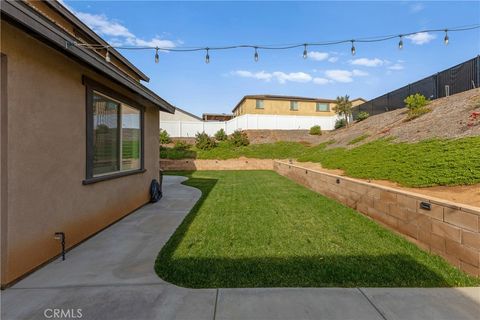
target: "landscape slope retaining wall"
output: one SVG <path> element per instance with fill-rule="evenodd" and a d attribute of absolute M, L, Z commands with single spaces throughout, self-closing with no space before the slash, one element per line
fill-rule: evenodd
<path fill-rule="evenodd" d="M 182 159 L 178 160 L 162 159 L 160 161 L 160 169 L 165 170 L 177 170 L 181 171 L 186 170 L 273 170 L 274 164 L 274 160 L 270 159 L 261 159 L 239 158 L 237 159 L 220 160 L 198 159 Z"/>
<path fill-rule="evenodd" d="M 403 235 L 409 240 L 426 250 L 441 256 L 455 266 L 472 275 L 480 276 L 480 208 L 450 202 L 422 195 L 332 174 L 309 169 L 283 161 L 274 161 L 274 167 L 275 171 L 312 190 L 334 199 L 364 214 Z"/>

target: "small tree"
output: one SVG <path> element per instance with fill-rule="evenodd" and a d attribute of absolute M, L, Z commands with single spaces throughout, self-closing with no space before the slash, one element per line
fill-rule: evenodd
<path fill-rule="evenodd" d="M 204 132 L 200 133 L 197 133 L 196 136 L 196 145 L 195 143 L 196 148 L 203 150 L 208 150 L 212 149 L 216 147 L 216 143 L 214 139 L 209 136 Z"/>
<path fill-rule="evenodd" d="M 167 131 L 165 130 L 160 129 L 159 140 L 160 144 L 166 144 L 171 143 L 172 140 L 171 139 Z"/>
<path fill-rule="evenodd" d="M 240 130 L 237 130 L 233 132 L 233 133 L 230 137 L 230 141 L 229 139 L 230 144 L 231 144 L 236 147 L 246 146 L 250 144 L 248 137 L 246 133 Z"/>
<path fill-rule="evenodd" d="M 223 141 L 227 140 L 228 137 L 223 128 L 222 128 L 216 132 L 214 136 L 217 141 Z"/>
<path fill-rule="evenodd" d="M 404 100 L 405 104 L 405 105 L 408 110 L 407 118 L 406 120 L 408 121 L 416 118 L 422 115 L 431 111 L 427 106 L 429 102 L 429 101 L 424 95 L 417 93 L 409 96 Z"/>
<path fill-rule="evenodd" d="M 334 112 L 340 116 L 344 116 L 346 126 L 348 126 L 348 119 L 349 117 L 352 113 L 352 104 L 350 100 L 348 95 L 346 95 L 342 97 L 338 96 L 336 99 L 336 104 L 333 108 Z"/>

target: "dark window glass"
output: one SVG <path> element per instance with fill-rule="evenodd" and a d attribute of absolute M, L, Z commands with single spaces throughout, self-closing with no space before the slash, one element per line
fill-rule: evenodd
<path fill-rule="evenodd" d="M 141 156 L 141 136 L 142 134 L 141 111 L 137 109 L 98 93 L 94 91 L 93 96 L 93 177 L 117 172 L 141 169 Z"/>
<path fill-rule="evenodd" d="M 95 93 L 93 99 L 93 114 L 94 120 L 93 145 L 93 175 L 100 175 L 112 172 L 119 171 L 119 131 L 118 125 L 120 104 Z"/>
<path fill-rule="evenodd" d="M 290 101 L 290 110 L 295 111 L 299 110 L 298 109 L 298 101 Z"/>
<path fill-rule="evenodd" d="M 316 106 L 316 111 L 319 112 L 328 112 L 329 110 L 329 105 L 326 103 L 317 103 Z"/>
<path fill-rule="evenodd" d="M 122 125 L 122 163 L 121 167 L 122 171 L 125 170 L 140 169 L 141 166 L 140 161 L 141 140 L 140 117 L 140 110 L 124 105 L 123 104 L 121 109 Z"/>

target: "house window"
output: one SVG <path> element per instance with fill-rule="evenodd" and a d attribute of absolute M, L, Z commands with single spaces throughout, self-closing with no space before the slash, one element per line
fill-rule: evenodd
<path fill-rule="evenodd" d="M 264 100 L 256 100 L 256 109 L 264 109 Z"/>
<path fill-rule="evenodd" d="M 290 110 L 294 111 L 298 111 L 298 101 L 290 101 Z"/>
<path fill-rule="evenodd" d="M 87 168 L 85 184 L 110 178 L 144 171 L 143 158 L 143 138 L 144 122 L 143 110 L 133 106 L 133 103 L 127 102 L 118 95 L 113 92 L 106 93 L 98 91 L 87 85 Z"/>
<path fill-rule="evenodd" d="M 319 112 L 326 112 L 330 111 L 329 106 L 327 103 L 316 103 L 316 111 Z"/>

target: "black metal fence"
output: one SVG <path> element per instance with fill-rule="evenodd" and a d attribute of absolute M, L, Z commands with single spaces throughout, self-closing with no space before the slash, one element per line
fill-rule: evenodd
<path fill-rule="evenodd" d="M 373 99 L 354 108 L 353 113 L 353 117 L 355 120 L 359 112 L 363 111 L 367 112 L 371 115 L 379 114 L 401 108 L 405 107 L 404 99 L 412 94 L 419 93 L 423 95 L 431 100 L 462 92 L 471 89 L 480 87 L 480 55 L 474 58 L 455 66 L 425 78 Z"/>

